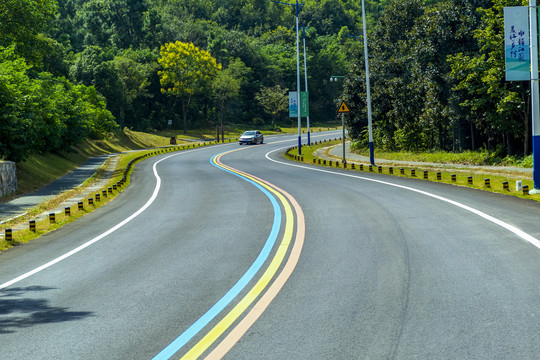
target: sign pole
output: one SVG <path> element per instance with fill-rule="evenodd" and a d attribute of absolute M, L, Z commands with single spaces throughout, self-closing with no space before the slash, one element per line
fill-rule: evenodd
<path fill-rule="evenodd" d="M 342 140 L 343 148 L 343 164 L 346 164 L 346 157 L 345 140 L 345 129 L 344 112 L 341 113 L 342 123 L 342 128 L 343 136 L 342 134 L 343 142 Z"/>
<path fill-rule="evenodd" d="M 529 0 L 530 41 L 531 65 L 531 106 L 532 128 L 532 132 L 533 164 L 533 178 L 534 188 L 530 193 L 540 193 L 540 174 L 537 168 L 540 163 L 539 154 L 540 156 L 540 113 L 539 92 L 538 49 L 538 22 L 536 4 L 536 0 Z"/>

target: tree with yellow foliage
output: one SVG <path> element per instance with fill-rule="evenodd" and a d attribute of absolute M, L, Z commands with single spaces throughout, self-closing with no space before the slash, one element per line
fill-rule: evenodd
<path fill-rule="evenodd" d="M 161 47 L 158 61 L 162 68 L 158 73 L 160 77 L 161 92 L 181 100 L 183 120 L 184 132 L 187 133 L 187 115 L 192 96 L 206 87 L 221 69 L 221 65 L 205 50 L 201 50 L 192 43 L 185 43 L 177 41 L 174 43 L 168 43 Z"/>

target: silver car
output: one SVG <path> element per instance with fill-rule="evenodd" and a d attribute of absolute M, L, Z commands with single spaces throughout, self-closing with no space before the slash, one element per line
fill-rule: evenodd
<path fill-rule="evenodd" d="M 263 135 L 260 131 L 256 130 L 252 130 L 248 131 L 245 131 L 241 136 L 239 139 L 239 143 L 240 145 L 245 144 L 263 144 L 264 139 Z"/>

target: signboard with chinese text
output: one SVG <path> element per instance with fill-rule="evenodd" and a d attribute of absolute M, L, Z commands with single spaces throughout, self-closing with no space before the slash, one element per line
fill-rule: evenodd
<path fill-rule="evenodd" d="M 289 92 L 289 117 L 298 117 L 297 91 Z M 309 105 L 308 92 L 301 92 L 300 106 L 301 116 L 305 117 L 309 116 Z"/>
<path fill-rule="evenodd" d="M 289 117 L 295 118 L 293 117 L 298 117 L 298 105 L 297 92 L 289 92 Z"/>
<path fill-rule="evenodd" d="M 528 7 L 504 7 L 505 46 L 506 81 L 530 81 L 530 68 L 529 29 L 529 22 Z"/>

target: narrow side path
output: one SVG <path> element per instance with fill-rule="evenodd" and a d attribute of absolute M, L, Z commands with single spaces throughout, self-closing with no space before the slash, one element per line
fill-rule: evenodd
<path fill-rule="evenodd" d="M 106 163 L 108 159 L 112 157 L 108 164 L 108 169 L 104 175 L 90 186 L 86 188 L 84 192 L 73 198 L 68 200 L 61 205 L 61 211 L 70 204 L 75 204 L 87 195 L 104 186 L 108 181 L 114 170 L 118 158 L 117 155 L 112 155 L 108 154 L 92 158 L 79 167 L 60 178 L 50 183 L 44 187 L 32 193 L 21 196 L 5 203 L 0 204 L 0 224 L 22 215 L 33 208 L 46 201 L 68 190 L 79 187 L 88 179 L 94 175 L 96 171 Z"/>

